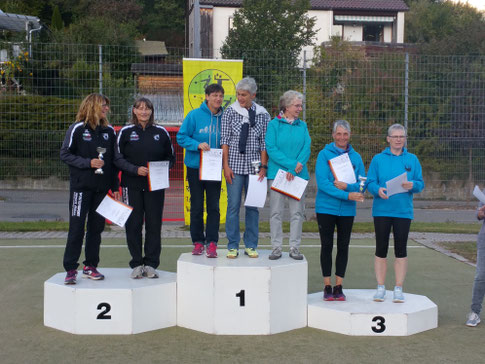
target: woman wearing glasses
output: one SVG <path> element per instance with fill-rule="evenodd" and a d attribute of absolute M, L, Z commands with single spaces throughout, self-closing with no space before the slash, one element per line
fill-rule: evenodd
<path fill-rule="evenodd" d="M 385 284 L 387 265 L 387 255 L 389 244 L 389 238 L 392 227 L 394 239 L 395 261 L 394 265 L 395 273 L 395 284 L 392 302 L 401 303 L 405 301 L 402 289 L 407 270 L 407 254 L 406 249 L 409 230 L 413 215 L 413 194 L 421 192 L 424 187 L 421 166 L 417 157 L 413 154 L 407 152 L 406 146 L 406 130 L 401 124 L 395 124 L 389 127 L 387 139 L 389 147 L 373 158 L 369 168 L 367 179 L 367 189 L 374 196 L 372 212 L 374 221 L 376 240 L 376 248 L 374 266 L 378 285 L 376 294 L 374 296 L 374 301 L 381 302 L 385 300 L 386 293 Z M 402 191 L 389 195 L 386 184 L 390 180 L 405 173 L 407 178 L 401 185 Z"/>

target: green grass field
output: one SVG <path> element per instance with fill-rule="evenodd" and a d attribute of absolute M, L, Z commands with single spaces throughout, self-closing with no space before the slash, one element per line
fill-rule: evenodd
<path fill-rule="evenodd" d="M 444 255 L 410 241 L 408 252 L 409 258 L 409 271 L 404 288 L 406 292 L 426 295 L 439 306 L 439 328 L 407 337 L 353 337 L 307 328 L 269 336 L 216 336 L 176 327 L 129 336 L 77 336 L 43 326 L 43 283 L 54 274 L 62 271 L 63 239 L 37 241 L 26 240 L 0 240 L 0 324 L 0 363 L 133 363 L 349 363 L 480 363 L 485 356 L 485 324 L 476 328 L 469 328 L 464 325 L 470 302 L 474 268 Z M 373 268 L 374 240 L 352 240 L 350 258 L 344 288 L 375 288 Z M 123 239 L 105 239 L 101 253 L 100 271 L 104 267 L 128 267 L 129 254 Z M 319 247 L 304 247 L 319 245 L 319 240 L 304 240 L 302 250 L 309 262 L 308 293 L 322 291 L 322 281 L 319 264 Z M 178 239 L 164 239 L 163 244 L 176 246 L 163 248 L 161 269 L 175 272 L 177 258 L 181 253 L 190 251 L 189 241 Z M 387 287 L 393 287 L 392 259 L 390 259 Z M 194 309 L 204 315 L 205 308 L 194 303 Z M 269 245 L 269 240 L 261 240 L 260 245 Z"/>

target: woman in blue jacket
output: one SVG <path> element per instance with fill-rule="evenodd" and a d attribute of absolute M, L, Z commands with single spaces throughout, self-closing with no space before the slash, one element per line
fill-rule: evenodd
<path fill-rule="evenodd" d="M 374 197 L 372 212 L 374 219 L 376 242 L 376 248 L 374 265 L 377 282 L 377 291 L 374 297 L 374 301 L 380 302 L 384 301 L 386 296 L 385 281 L 387 266 L 387 256 L 390 232 L 392 227 L 394 239 L 395 261 L 394 265 L 395 273 L 395 284 L 393 298 L 393 302 L 399 303 L 405 301 L 402 288 L 407 270 L 407 241 L 411 222 L 413 218 L 413 194 L 421 192 L 424 187 L 421 166 L 418 159 L 414 154 L 408 153 L 405 147 L 406 141 L 406 130 L 401 124 L 395 124 L 389 127 L 387 139 L 389 147 L 373 158 L 368 171 L 367 188 Z M 386 182 L 404 173 L 408 176 L 406 181 L 402 183 L 402 188 L 406 191 L 389 196 L 387 195 Z"/>
<path fill-rule="evenodd" d="M 268 123 L 265 140 L 267 153 L 269 158 L 267 176 L 270 187 L 279 169 L 285 171 L 287 180 L 291 181 L 297 176 L 306 180 L 310 179 L 306 164 L 310 156 L 310 151 L 311 140 L 306 123 L 298 118 L 302 109 L 303 95 L 297 91 L 289 90 L 280 97 L 280 114 Z M 275 260 L 282 256 L 282 216 L 286 200 L 288 201 L 290 216 L 290 237 L 289 242 L 290 248 L 289 257 L 300 261 L 303 257 L 299 250 L 301 240 L 302 226 L 304 218 L 304 194 L 299 201 L 270 189 L 270 225 L 272 252 L 268 259 Z"/>
<path fill-rule="evenodd" d="M 210 258 L 217 258 L 218 233 L 220 221 L 220 215 L 219 204 L 221 188 L 221 181 L 205 181 L 199 179 L 200 155 L 201 151 L 208 151 L 212 148 L 221 148 L 220 143 L 222 108 L 221 106 L 224 98 L 224 88 L 217 84 L 211 84 L 205 88 L 205 100 L 200 107 L 188 113 L 177 135 L 177 143 L 186 150 L 184 162 L 186 166 L 187 176 L 190 192 L 190 230 L 193 246 L 192 255 L 201 255 L 206 249 L 206 256 Z M 206 196 L 206 205 L 207 217 L 205 235 L 203 217 L 204 191 Z"/>
<path fill-rule="evenodd" d="M 334 142 L 325 146 L 318 156 L 315 170 L 318 189 L 315 204 L 321 242 L 320 262 L 324 281 L 324 301 L 345 301 L 346 297 L 343 292 L 342 285 L 348 260 L 348 250 L 354 218 L 356 214 L 356 201 L 363 201 L 364 197 L 359 185 L 359 177 L 365 177 L 365 169 L 361 157 L 352 147 L 349 143 L 351 130 L 348 122 L 344 120 L 338 120 L 333 124 L 333 135 Z M 347 183 L 336 180 L 329 165 L 329 160 L 340 156 L 347 153 L 355 173 L 355 183 Z M 332 290 L 331 280 L 333 239 L 335 228 L 337 226 L 337 248 L 335 278 L 335 285 Z"/>

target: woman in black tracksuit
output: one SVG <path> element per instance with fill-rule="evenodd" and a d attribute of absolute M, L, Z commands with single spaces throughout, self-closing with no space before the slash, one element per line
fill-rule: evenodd
<path fill-rule="evenodd" d="M 149 278 L 159 278 L 156 269 L 160 265 L 161 242 L 161 230 L 164 200 L 164 190 L 150 191 L 148 183 L 148 162 L 157 161 L 170 161 L 170 168 L 175 160 L 173 148 L 170 137 L 166 129 L 161 126 L 154 124 L 154 110 L 152 102 L 145 98 L 140 98 L 135 101 L 132 110 L 132 125 L 127 125 L 120 130 L 117 139 L 117 145 L 115 149 L 115 165 L 122 170 L 121 184 L 122 188 L 123 201 L 134 208 L 125 225 L 128 248 L 132 257 L 129 263 L 132 270 L 131 277 L 137 279 L 145 276 Z M 144 257 L 142 249 L 142 232 L 143 220 L 145 220 L 145 236 Z"/>
<path fill-rule="evenodd" d="M 83 272 L 83 277 L 98 280 L 105 279 L 103 275 L 96 270 L 99 260 L 99 252 L 101 241 L 101 235 L 105 225 L 105 219 L 95 211 L 98 206 L 110 189 L 114 192 L 115 198 L 119 199 L 117 172 L 113 162 L 114 149 L 116 137 L 114 129 L 108 124 L 107 117 L 110 103 L 108 98 L 99 94 L 90 94 L 82 102 L 76 117 L 76 122 L 69 127 L 60 151 L 60 159 L 69 166 L 70 176 L 70 197 L 69 206 L 70 212 L 68 236 L 63 261 L 66 272 L 65 284 L 76 284 L 78 261 L 81 254 L 86 217 L 87 217 L 87 227 L 85 247 L 85 258 Z M 97 148 L 104 148 L 103 159 L 98 158 L 99 153 Z M 103 173 L 96 172 L 100 167 Z"/>

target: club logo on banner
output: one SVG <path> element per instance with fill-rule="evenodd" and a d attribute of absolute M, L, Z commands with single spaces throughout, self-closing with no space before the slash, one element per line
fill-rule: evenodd
<path fill-rule="evenodd" d="M 221 60 L 199 59 L 183 59 L 183 66 L 184 98 L 184 117 L 192 110 L 199 107 L 205 100 L 205 88 L 210 84 L 216 83 L 220 85 L 224 88 L 224 100 L 222 106 L 225 108 L 236 101 L 236 91 L 235 86 L 242 78 L 243 64 L 243 60 Z M 190 193 L 188 183 L 186 177 L 186 169 L 184 164 L 184 218 L 186 226 L 190 224 Z M 227 204 L 227 196 L 225 179 L 222 177 L 223 181 L 222 184 L 220 200 L 220 213 L 221 223 L 225 223 Z M 204 220 L 206 219 L 206 215 L 204 211 Z"/>

